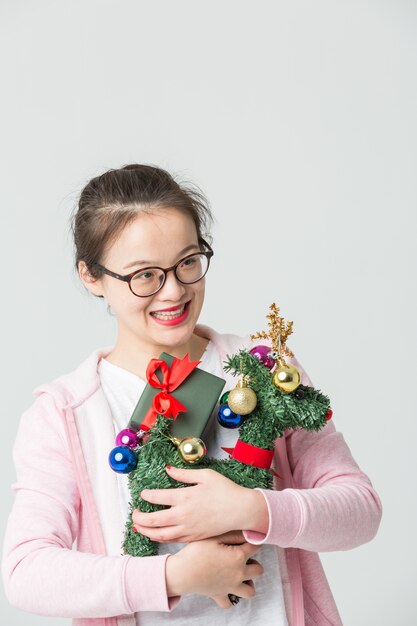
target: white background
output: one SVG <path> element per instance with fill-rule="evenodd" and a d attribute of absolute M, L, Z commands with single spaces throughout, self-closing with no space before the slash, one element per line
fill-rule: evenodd
<path fill-rule="evenodd" d="M 14 479 L 11 450 L 21 412 L 33 402 L 33 388 L 75 368 L 94 348 L 112 343 L 116 325 L 103 303 L 87 295 L 74 273 L 69 218 L 83 184 L 108 168 L 135 162 L 153 163 L 198 184 L 207 195 L 217 219 L 214 235 L 215 256 L 207 280 L 207 297 L 200 320 L 222 332 L 245 334 L 265 328 L 269 303 L 276 301 L 286 319 L 294 321 L 294 334 L 288 342 L 316 385 L 331 397 L 336 427 L 342 431 L 358 463 L 371 479 L 382 500 L 385 514 L 375 540 L 349 552 L 322 554 L 323 563 L 345 626 L 408 626 L 417 623 L 415 591 L 416 527 L 416 318 L 417 4 L 406 0 L 288 2 L 91 0 L 0 0 L 1 239 L 2 453 L 2 533 L 12 502 L 10 486 Z M 32 616 L 11 608 L 2 594 L 2 623 L 9 625 L 69 624 L 68 620 Z"/>

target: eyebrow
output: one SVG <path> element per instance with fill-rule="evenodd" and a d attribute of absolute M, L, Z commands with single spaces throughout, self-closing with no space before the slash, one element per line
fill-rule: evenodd
<path fill-rule="evenodd" d="M 139 260 L 132 262 L 124 266 L 123 269 L 128 269 L 135 266 L 140 265 L 156 266 L 154 265 L 156 264 L 152 261 L 142 260 Z M 179 256 L 195 248 L 199 248 L 199 246 L 196 242 L 195 244 L 191 244 L 185 247 L 182 251 L 178 253 L 178 257 Z"/>

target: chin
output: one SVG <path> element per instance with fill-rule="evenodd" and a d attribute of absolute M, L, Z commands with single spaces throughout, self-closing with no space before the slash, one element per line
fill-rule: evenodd
<path fill-rule="evenodd" d="M 181 345 L 185 343 L 190 339 L 193 334 L 194 326 L 192 328 L 182 329 L 172 329 L 168 328 L 162 332 L 154 334 L 154 338 L 162 345 L 176 347 Z"/>

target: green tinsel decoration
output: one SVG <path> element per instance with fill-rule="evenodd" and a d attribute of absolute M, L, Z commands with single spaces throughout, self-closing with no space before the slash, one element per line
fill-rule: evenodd
<path fill-rule="evenodd" d="M 191 469 L 209 468 L 215 470 L 240 485 L 250 488 L 259 487 L 272 490 L 273 484 L 272 469 L 263 469 L 242 463 L 234 459 L 218 459 L 203 457 L 198 464 L 187 464 L 180 455 L 175 444 L 169 438 L 170 420 L 159 414 L 146 442 L 134 450 L 138 453 L 138 463 L 136 469 L 129 473 L 129 485 L 131 496 L 129 516 L 126 525 L 123 546 L 124 553 L 136 556 L 150 556 L 158 553 L 158 544 L 142 534 L 133 531 L 131 516 L 135 508 L 145 512 L 151 512 L 167 508 L 169 506 L 152 504 L 142 499 L 139 494 L 144 489 L 156 489 L 190 487 L 191 483 L 181 483 L 169 477 L 165 469 L 166 465 Z M 250 387 L 255 391 L 257 398 L 257 406 L 245 419 L 239 429 L 239 439 L 246 443 L 268 450 L 274 450 L 274 439 L 282 437 L 285 430 L 301 428 L 311 431 L 319 431 L 326 423 L 326 415 L 330 406 L 330 399 L 319 390 L 300 384 L 297 388 L 297 394 L 282 392 L 274 385 L 270 370 L 246 349 L 242 349 L 237 354 L 227 357 L 224 367 L 225 372 L 231 371 L 234 376 L 239 375 L 248 377 Z"/>

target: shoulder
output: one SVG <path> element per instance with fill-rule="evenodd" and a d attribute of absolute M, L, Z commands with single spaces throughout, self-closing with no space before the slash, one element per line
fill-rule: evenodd
<path fill-rule="evenodd" d="M 50 402 L 45 398 L 52 398 L 55 404 L 61 407 L 69 406 L 74 407 L 82 403 L 96 391 L 100 384 L 97 368 L 100 359 L 105 356 L 112 350 L 112 346 L 106 346 L 94 350 L 73 370 L 35 388 L 33 392 L 36 398 L 35 404 L 39 406 L 46 402 Z"/>
<path fill-rule="evenodd" d="M 250 349 L 260 344 L 266 345 L 271 347 L 271 339 L 252 339 L 250 334 L 246 335 L 239 335 L 231 333 L 220 333 L 208 325 L 197 324 L 195 328 L 195 333 L 211 340 L 220 353 L 223 358 L 227 355 L 235 353 L 240 349 Z M 286 357 L 286 361 L 295 365 L 300 371 L 302 383 L 307 386 L 314 386 L 309 376 L 294 353 L 294 357 Z"/>
<path fill-rule="evenodd" d="M 255 344 L 251 339 L 249 335 L 240 335 L 232 333 L 221 333 L 207 325 L 197 324 L 195 328 L 195 333 L 200 336 L 208 338 L 218 349 L 222 353 L 230 353 L 235 352 L 240 349 L 253 347 Z"/>
<path fill-rule="evenodd" d="M 97 369 L 97 365 L 102 355 L 109 352 L 112 347 L 103 347 L 95 350 L 73 370 L 35 388 L 33 392 L 35 397 L 31 405 L 23 411 L 20 418 L 15 447 L 15 454 L 19 454 L 19 450 L 24 455 L 30 447 L 32 451 L 37 447 L 43 450 L 62 445 L 64 448 L 66 440 L 65 412 L 67 408 L 74 408 L 80 405 L 95 393 L 100 385 Z"/>

